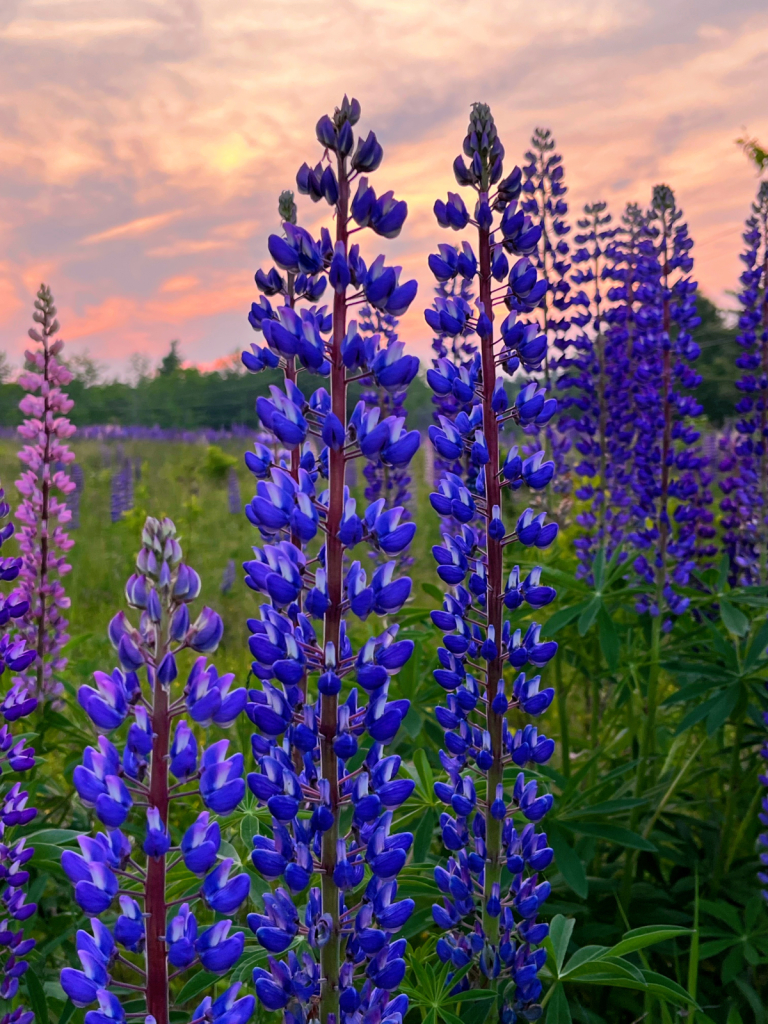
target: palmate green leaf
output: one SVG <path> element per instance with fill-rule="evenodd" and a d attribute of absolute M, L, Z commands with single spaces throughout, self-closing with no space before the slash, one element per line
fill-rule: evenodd
<path fill-rule="evenodd" d="M 643 968 L 642 973 L 647 985 L 648 991 L 660 998 L 677 1005 L 693 1005 L 696 1009 L 700 1009 L 699 1005 L 681 985 L 662 974 Z"/>
<path fill-rule="evenodd" d="M 684 703 L 697 698 L 717 687 L 721 687 L 723 680 L 723 673 L 719 672 L 716 679 L 708 679 L 693 683 L 683 687 L 675 693 L 666 698 L 662 703 L 663 707 L 680 703 Z"/>
<path fill-rule="evenodd" d="M 568 962 L 560 972 L 560 978 L 565 979 L 576 972 L 586 964 L 598 960 L 606 955 L 609 951 L 609 947 L 597 945 L 588 945 L 581 948 L 575 952 Z"/>
<path fill-rule="evenodd" d="M 179 994 L 175 998 L 176 1004 L 182 1004 L 197 996 L 206 989 L 213 986 L 218 979 L 218 976 L 202 970 L 192 976 L 183 987 Z"/>
<path fill-rule="evenodd" d="M 593 561 L 592 568 L 592 572 L 594 580 L 594 586 L 596 591 L 602 591 L 604 582 L 605 570 L 605 549 L 601 546 L 597 552 Z"/>
<path fill-rule="evenodd" d="M 577 853 L 569 843 L 565 831 L 553 821 L 548 828 L 548 840 L 554 852 L 556 865 L 569 887 L 582 899 L 586 899 L 588 895 L 588 881 L 583 864 Z"/>
<path fill-rule="evenodd" d="M 737 909 L 730 904 L 723 900 L 713 901 L 704 899 L 699 902 L 701 910 L 723 922 L 727 925 L 740 937 L 743 933 L 743 925 Z"/>
<path fill-rule="evenodd" d="M 600 647 L 610 671 L 614 672 L 619 668 L 620 648 L 620 639 L 614 623 L 603 604 L 599 610 L 598 619 L 598 626 Z"/>
<path fill-rule="evenodd" d="M 35 1015 L 35 1020 L 36 1024 L 48 1024 L 50 1016 L 46 995 L 37 972 L 33 966 L 32 969 L 26 971 L 24 976 L 29 996 L 30 1006 Z"/>
<path fill-rule="evenodd" d="M 578 815 L 613 814 L 623 812 L 647 804 L 648 800 L 645 798 L 629 798 L 625 798 L 605 801 L 600 803 L 586 806 L 579 808 Z"/>
<path fill-rule="evenodd" d="M 430 848 L 433 835 L 438 819 L 436 813 L 430 810 L 423 814 L 418 824 L 414 833 L 413 852 L 414 862 L 420 862 L 425 861 Z"/>
<path fill-rule="evenodd" d="M 722 684 L 724 677 L 738 678 L 738 672 L 731 672 L 718 665 L 702 662 L 689 662 L 677 659 L 662 660 L 662 668 L 674 674 L 709 678 L 715 683 Z"/>
<path fill-rule="evenodd" d="M 428 582 L 423 582 L 421 585 L 422 590 L 428 595 L 442 604 L 445 594 L 436 585 Z"/>
<path fill-rule="evenodd" d="M 493 1019 L 489 1016 L 494 1009 L 496 1001 L 495 995 L 485 992 L 468 993 L 474 998 L 462 1001 L 460 1017 L 462 1024 L 482 1024 Z"/>
<path fill-rule="evenodd" d="M 673 736 L 677 737 L 689 729 L 708 716 L 715 707 L 720 699 L 722 691 L 691 710 L 682 720 L 675 731 Z"/>
<path fill-rule="evenodd" d="M 610 954 L 615 957 L 624 955 L 673 938 L 685 935 L 692 935 L 692 930 L 681 927 L 651 925 L 637 928 L 627 932 L 618 943 L 610 948 Z"/>
<path fill-rule="evenodd" d="M 413 761 L 424 796 L 431 802 L 433 799 L 434 775 L 425 752 L 421 747 L 415 752 Z"/>
<path fill-rule="evenodd" d="M 577 628 L 580 636 L 584 637 L 593 624 L 599 613 L 602 607 L 602 597 L 595 596 L 588 604 L 578 619 Z"/>
<path fill-rule="evenodd" d="M 551 950 L 551 954 L 558 976 L 563 965 L 575 924 L 575 918 L 566 918 L 560 913 L 551 919 L 548 940 Z"/>
<path fill-rule="evenodd" d="M 710 634 L 713 643 L 718 653 L 724 659 L 726 667 L 738 673 L 738 662 L 735 649 L 732 643 L 728 643 L 715 624 L 705 616 L 701 619 L 703 624 Z"/>
<path fill-rule="evenodd" d="M 552 615 L 542 627 L 542 631 L 548 636 L 552 636 L 558 631 L 571 623 L 578 618 L 590 602 L 588 601 L 583 601 L 575 605 L 565 608 L 559 610 Z"/>
<path fill-rule="evenodd" d="M 730 938 L 715 940 L 710 942 L 706 942 L 701 945 L 699 951 L 699 958 L 702 960 L 718 955 L 736 944 L 742 942 L 741 937 L 734 936 Z"/>
<path fill-rule="evenodd" d="M 71 999 L 68 999 L 58 1019 L 57 1024 L 68 1024 L 77 1009 L 72 1002 Z"/>
<path fill-rule="evenodd" d="M 66 829 L 46 829 L 27 835 L 27 842 L 34 845 L 43 844 L 59 846 L 75 843 L 78 835 L 82 834 L 76 830 Z"/>
<path fill-rule="evenodd" d="M 745 674 L 750 672 L 758 663 L 762 657 L 765 657 L 765 652 L 768 645 L 768 621 L 765 621 L 756 634 L 749 647 L 743 665 L 743 670 Z"/>
<path fill-rule="evenodd" d="M 720 611 L 721 619 L 727 630 L 734 635 L 740 637 L 745 636 L 749 629 L 749 618 L 726 599 L 720 599 Z"/>
<path fill-rule="evenodd" d="M 647 839 L 637 833 L 626 828 L 605 823 L 595 823 L 569 819 L 567 827 L 582 834 L 605 840 L 627 848 L 641 850 L 649 852 L 657 852 L 657 847 Z"/>
<path fill-rule="evenodd" d="M 716 702 L 712 707 L 707 717 L 706 726 L 707 735 L 712 736 L 723 726 L 733 711 L 739 699 L 741 688 L 739 684 L 732 684 L 721 694 Z"/>
<path fill-rule="evenodd" d="M 572 1018 L 568 1001 L 563 984 L 558 982 L 555 986 L 551 997 L 547 1006 L 547 1011 L 545 1020 L 545 1024 L 572 1024 Z"/>

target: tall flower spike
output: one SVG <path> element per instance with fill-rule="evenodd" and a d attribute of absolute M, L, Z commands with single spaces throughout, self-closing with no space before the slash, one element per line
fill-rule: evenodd
<path fill-rule="evenodd" d="M 211 817 L 232 814 L 245 793 L 242 754 L 229 754 L 227 738 L 208 744 L 199 757 L 195 726 L 229 728 L 246 706 L 246 689 L 233 687 L 233 675 L 220 676 L 204 656 L 214 651 L 222 634 L 221 619 L 207 607 L 190 623 L 189 605 L 199 596 L 201 584 L 196 571 L 184 563 L 173 522 L 147 518 L 134 573 L 126 583 L 127 603 L 140 612 L 138 628 L 121 611 L 110 621 L 109 636 L 121 664 L 110 673 L 94 672 L 94 685 L 80 686 L 78 700 L 99 735 L 86 749 L 72 779 L 82 803 L 93 811 L 106 831 L 78 836 L 80 854 L 67 850 L 62 857 L 62 867 L 73 884 L 76 904 L 89 916 L 93 935 L 78 931 L 76 944 L 82 970 L 67 967 L 61 973 L 61 986 L 77 1007 L 97 1003 L 119 1022 L 126 1020 L 118 995 L 136 988 L 136 973 L 143 977 L 139 990 L 146 1000 L 146 1013 L 158 1024 L 169 1024 L 169 963 L 180 973 L 200 963 L 208 971 L 223 976 L 234 966 L 244 947 L 244 932 L 230 933 L 230 920 L 219 921 L 199 932 L 193 908 L 202 900 L 213 911 L 230 917 L 245 900 L 249 889 L 247 873 L 231 877 L 231 859 L 215 864 L 221 841 L 219 822 Z M 201 882 L 174 917 L 167 887 L 176 885 L 180 863 Z M 177 656 L 186 649 L 200 653 L 184 684 L 178 685 Z M 120 910 L 113 927 L 99 920 L 117 901 Z M 189 803 L 198 800 L 206 808 L 189 827 Z M 131 976 L 125 978 L 115 962 L 118 957 L 133 964 Z M 252 1002 L 239 1004 L 244 1024 L 254 1011 Z M 182 833 L 180 847 L 172 846 L 172 834 Z M 122 754 L 108 736 L 121 740 Z M 172 787 L 168 773 L 178 780 Z"/>
<path fill-rule="evenodd" d="M 34 847 L 27 847 L 25 838 L 16 838 L 16 827 L 28 824 L 36 815 L 36 810 L 28 805 L 28 794 L 14 778 L 35 766 L 35 755 L 24 739 L 14 740 L 12 725 L 34 712 L 38 703 L 23 674 L 35 661 L 36 651 L 25 646 L 25 640 L 14 628 L 27 611 L 27 603 L 13 594 L 0 594 L 0 676 L 6 672 L 22 674 L 4 687 L 0 709 L 5 724 L 0 728 L 0 772 L 6 781 L 2 791 L 0 813 L 0 871 L 4 884 L 0 897 L 3 903 L 4 938 L 0 952 L 0 999 L 9 1000 L 16 998 L 20 979 L 30 966 L 26 955 L 35 947 L 35 940 L 24 936 L 23 923 L 35 913 L 36 904 L 26 902 L 25 888 L 29 878 L 28 864 L 34 853 Z M 22 559 L 18 557 L 0 557 L 0 575 L 5 582 L 14 582 L 22 569 Z M 8 519 L 10 509 L 0 486 L 0 546 L 13 535 L 14 527 Z M 32 1020 L 22 1005 L 13 1011 L 23 1019 Z"/>
<path fill-rule="evenodd" d="M 347 464 L 359 456 L 392 470 L 405 470 L 419 444 L 418 432 L 405 430 L 401 419 L 360 403 L 347 419 L 347 388 L 352 380 L 368 380 L 398 401 L 419 368 L 398 340 L 360 329 L 347 315 L 351 304 L 366 303 L 387 326 L 406 311 L 416 294 L 416 281 L 400 282 L 400 268 L 387 266 L 383 255 L 366 264 L 358 244 L 349 245 L 353 224 L 390 239 L 399 233 L 408 210 L 390 191 L 378 197 L 367 177 L 379 166 L 383 153 L 373 131 L 355 140 L 353 128 L 361 116 L 359 103 L 345 99 L 333 116 L 320 118 L 316 131 L 325 156 L 314 167 L 304 164 L 297 174 L 298 191 L 332 207 L 335 237 L 323 226 L 319 241 L 295 224 L 295 215 L 283 223 L 283 236 L 270 235 L 269 250 L 279 268 L 256 274 L 265 298 L 251 309 L 251 323 L 265 333 L 267 348 L 243 355 L 246 366 L 281 365 L 286 383 L 256 404 L 261 420 L 292 452 L 291 468 L 275 465 L 267 449 L 245 455 L 258 487 L 245 513 L 264 541 L 245 564 L 246 584 L 263 598 L 258 617 L 248 620 L 253 674 L 261 685 L 251 691 L 247 712 L 258 730 L 251 742 L 258 769 L 247 777 L 250 790 L 272 815 L 272 837 L 254 836 L 253 864 L 267 881 L 283 883 L 264 896 L 263 913 L 249 915 L 248 923 L 270 958 L 253 972 L 257 996 L 267 1010 L 284 1010 L 286 1023 L 315 1018 L 323 1024 L 394 1024 L 407 1012 L 407 997 L 394 995 L 405 973 L 405 940 L 396 937 L 414 909 L 412 900 L 397 899 L 397 878 L 412 843 L 411 833 L 392 834 L 393 814 L 414 790 L 413 781 L 399 777 L 400 757 L 384 755 L 408 710 L 408 701 L 389 699 L 390 679 L 409 659 L 414 643 L 397 639 L 398 626 L 385 624 L 355 653 L 343 617 L 348 612 L 363 619 L 397 613 L 411 594 L 411 579 L 395 576 L 395 560 L 410 544 L 417 527 L 382 497 L 360 510 L 345 484 Z M 361 543 L 388 557 L 369 578 L 360 561 L 345 559 Z M 299 372 L 331 378 L 307 398 L 294 381 Z M 332 290 L 333 310 L 297 304 L 315 302 L 328 284 Z M 366 741 L 368 752 L 354 773 L 347 765 Z M 288 948 L 299 934 L 310 948 L 300 957 Z M 348 834 L 341 834 L 340 817 L 346 808 L 352 811 Z M 267 295 L 281 295 L 285 304 L 269 310 Z M 317 458 L 306 443 L 308 436 L 323 446 Z M 318 495 L 315 485 L 320 473 L 329 483 Z M 302 921 L 293 904 L 307 902 Z M 322 635 L 317 634 L 310 618 L 322 621 Z M 309 804 L 310 816 L 298 815 Z"/>
<path fill-rule="evenodd" d="M 542 229 L 536 251 L 536 266 L 547 287 L 540 304 L 542 330 L 547 335 L 549 348 L 563 352 L 569 344 L 566 338 L 571 323 L 567 311 L 570 304 L 568 272 L 571 268 L 570 248 L 567 239 L 571 229 L 567 221 L 568 208 L 562 156 L 554 151 L 556 144 L 550 130 L 537 128 L 531 139 L 531 148 L 525 155 L 528 162 L 523 168 L 523 198 L 520 204 L 520 211 L 527 215 Z M 545 378 L 549 384 L 551 356 L 544 357 Z"/>
<path fill-rule="evenodd" d="M 735 408 L 740 417 L 735 423 L 736 439 L 733 450 L 725 453 L 719 468 L 727 474 L 719 484 L 724 496 L 720 503 L 724 540 L 729 555 L 734 580 L 744 585 L 764 585 L 768 576 L 768 456 L 767 452 L 768 422 L 768 299 L 766 289 L 768 278 L 768 181 L 761 184 L 743 235 L 745 247 L 741 257 L 744 267 L 740 277 L 741 290 L 738 295 L 740 306 L 737 340 L 743 350 L 735 362 L 743 374 L 736 384 L 742 395 Z"/>
<path fill-rule="evenodd" d="M 711 536 L 711 494 L 698 495 L 707 460 L 698 442 L 701 434 L 690 421 L 702 411 L 693 394 L 701 379 L 692 366 L 700 350 L 690 333 L 700 322 L 695 305 L 696 282 L 689 277 L 694 264 L 690 252 L 693 245 L 671 189 L 664 184 L 654 188 L 648 227 L 654 255 L 647 260 L 638 316 L 640 328 L 634 341 L 636 394 L 636 415 L 633 468 L 634 528 L 629 537 L 639 552 L 633 565 L 645 589 L 636 603 L 639 611 L 649 611 L 666 630 L 672 627 L 666 613 L 681 615 L 690 601 L 675 590 L 675 585 L 686 585 L 696 564 L 697 538 Z"/>
<path fill-rule="evenodd" d="M 571 296 L 571 323 L 578 332 L 559 362 L 561 373 L 557 383 L 558 390 L 565 393 L 561 401 L 560 429 L 572 439 L 581 459 L 574 470 L 584 481 L 575 496 L 589 503 L 588 510 L 577 516 L 577 522 L 586 531 L 575 541 L 580 563 L 578 574 L 591 579 L 591 565 L 597 550 L 603 549 L 608 559 L 622 536 L 622 509 L 616 516 L 611 501 L 613 464 L 610 458 L 610 439 L 614 408 L 627 399 L 625 377 L 620 371 L 623 351 L 620 344 L 607 330 L 608 303 L 604 284 L 612 272 L 613 262 L 607 255 L 619 229 L 610 226 L 612 218 L 603 201 L 584 206 L 585 216 L 577 221 L 580 232 L 574 238 L 577 247 L 572 258 L 576 268 L 570 279 L 580 289 Z"/>
<path fill-rule="evenodd" d="M 58 359 L 64 341 L 53 339 L 59 328 L 53 297 L 49 288 L 43 284 L 37 294 L 33 319 L 37 325 L 27 332 L 40 348 L 25 353 L 26 367 L 17 382 L 27 393 L 18 405 L 26 419 L 17 429 L 26 443 L 19 453 L 19 459 L 26 467 L 15 484 L 22 497 L 17 513 L 21 526 L 18 539 L 23 562 L 19 577 L 18 599 L 29 603 L 21 631 L 38 656 L 25 681 L 42 698 L 57 698 L 63 691 L 63 684 L 56 678 L 68 662 L 61 652 L 69 638 L 66 632 L 68 624 L 62 613 L 69 605 L 61 579 L 71 570 L 65 555 L 75 543 L 63 529 L 72 517 L 66 502 L 76 486 L 64 469 L 55 469 L 57 462 L 67 467 L 76 458 L 65 442 L 76 430 L 67 417 L 74 404 L 62 389 L 72 380 L 72 374 Z"/>
<path fill-rule="evenodd" d="M 441 610 L 432 611 L 433 622 L 445 635 L 435 679 L 446 691 L 446 706 L 435 711 L 446 736 L 440 758 L 449 778 L 435 784 L 435 793 L 447 807 L 440 820 L 444 844 L 451 853 L 446 865 L 435 868 L 435 879 L 444 899 L 433 907 L 434 920 L 443 933 L 437 944 L 438 957 L 459 967 L 474 963 L 460 983 L 461 989 L 498 984 L 508 985 L 503 1018 L 536 1020 L 541 984 L 536 976 L 547 956 L 539 946 L 549 927 L 536 919 L 550 886 L 538 876 L 553 860 L 546 836 L 534 828 L 552 806 L 552 796 L 540 792 L 537 781 L 525 778 L 525 766 L 547 762 L 555 745 L 530 724 L 513 732 L 507 717 L 509 709 L 539 717 L 551 703 L 555 691 L 541 686 L 541 676 L 519 671 L 527 665 L 540 670 L 553 658 L 558 645 L 540 639 L 540 627 L 533 622 L 524 633 L 503 616 L 526 602 L 535 610 L 553 601 L 556 591 L 540 583 L 541 570 L 535 568 L 522 582 L 517 566 L 505 577 L 503 552 L 510 542 L 543 549 L 555 539 L 557 527 L 527 509 L 512 528 L 503 523 L 503 487 L 544 487 L 554 473 L 553 463 L 543 461 L 543 452 L 524 460 L 514 446 L 504 458 L 500 448 L 500 430 L 505 423 L 546 425 L 558 405 L 532 382 L 511 402 L 496 375 L 500 362 L 532 363 L 531 332 L 517 327 L 516 314 L 531 314 L 547 288 L 527 255 L 535 250 L 541 230 L 527 214 L 517 217 L 523 175 L 518 168 L 503 177 L 503 151 L 489 107 L 475 103 L 463 149 L 470 165 L 459 156 L 453 166 L 458 182 L 477 192 L 471 224 L 477 230 L 478 314 L 451 323 L 439 301 L 425 315 L 428 322 L 458 333 L 468 324 L 478 337 L 482 362 L 471 383 L 481 398 L 479 428 L 432 435 L 437 450 L 447 442 L 464 445 L 477 467 L 476 491 L 471 493 L 458 476 L 446 476 L 430 502 L 451 527 L 434 551 L 440 578 L 449 588 Z M 496 297 L 492 291 L 493 259 L 499 245 L 516 259 Z M 499 343 L 494 338 L 494 306 L 504 303 L 513 312 L 502 322 Z M 438 223 L 452 225 L 440 200 L 435 207 Z M 512 885 L 501 887 L 504 864 L 512 875 Z M 448 197 L 453 209 L 467 209 L 458 197 Z M 482 522 L 478 531 L 468 524 L 475 516 Z M 443 383 L 434 377 L 429 381 L 436 391 Z M 474 779 L 483 778 L 478 792 Z"/>
<path fill-rule="evenodd" d="M 531 324 L 540 327 L 541 335 L 536 343 L 545 345 L 543 362 L 544 378 L 548 388 L 554 388 L 566 351 L 572 342 L 570 306 L 572 301 L 568 274 L 573 265 L 568 239 L 571 229 L 568 220 L 567 189 L 562 155 L 554 151 L 556 144 L 550 129 L 536 128 L 531 139 L 531 147 L 525 154 L 527 162 L 523 167 L 523 195 L 516 216 L 529 215 L 541 231 L 535 254 L 535 265 L 546 288 L 536 311 L 530 319 Z M 561 424 L 551 421 L 541 429 L 535 424 L 529 424 L 524 431 L 533 437 L 524 450 L 531 455 L 545 444 L 552 453 L 556 468 L 556 477 L 552 490 L 567 492 L 571 489 L 568 455 L 572 440 L 570 434 L 559 429 Z"/>
<path fill-rule="evenodd" d="M 363 495 L 370 503 L 384 497 L 387 507 L 400 507 L 404 509 L 402 518 L 407 521 L 411 518 L 410 503 L 413 497 L 410 490 L 411 478 L 408 465 L 395 464 L 389 458 L 389 464 L 385 464 L 380 454 L 378 458 L 366 460 L 362 471 L 367 485 Z M 408 387 L 392 389 L 374 385 L 373 379 L 369 377 L 362 381 L 361 401 L 365 403 L 366 416 L 376 418 L 377 422 L 385 422 L 390 415 L 401 421 L 400 436 L 407 438 L 407 411 L 404 405 Z M 369 306 L 364 306 L 360 313 L 359 328 L 361 335 L 370 345 L 373 338 L 378 335 L 378 344 L 385 340 L 387 348 L 398 342 L 397 328 L 399 319 Z M 405 552 L 398 558 L 398 567 L 402 568 L 413 564 L 413 559 Z M 381 557 L 376 551 L 370 551 L 372 557 Z"/>

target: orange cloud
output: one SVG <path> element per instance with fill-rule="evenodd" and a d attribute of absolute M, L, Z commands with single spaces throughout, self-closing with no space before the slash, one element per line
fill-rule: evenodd
<path fill-rule="evenodd" d="M 184 211 L 178 210 L 139 218 L 93 234 L 89 235 L 82 239 L 82 244 L 87 245 L 97 244 L 102 242 L 125 238 L 135 238 L 153 232 L 178 218 Z"/>

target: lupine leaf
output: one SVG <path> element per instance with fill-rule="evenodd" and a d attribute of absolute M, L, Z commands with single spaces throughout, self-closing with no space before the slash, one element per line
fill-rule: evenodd
<path fill-rule="evenodd" d="M 686 1005 L 691 1004 L 698 1009 L 698 1004 L 683 987 L 671 979 L 659 973 L 646 969 L 642 969 L 643 976 L 651 993 L 661 998 L 679 1005 Z"/>
<path fill-rule="evenodd" d="M 56 1024 L 68 1024 L 68 1021 L 71 1019 L 75 1012 L 76 1008 L 70 999 L 67 1000 Z"/>
<path fill-rule="evenodd" d="M 619 942 L 610 949 L 611 955 L 616 957 L 645 948 L 651 945 L 677 937 L 692 934 L 691 930 L 679 927 L 650 925 L 628 931 Z"/>
<path fill-rule="evenodd" d="M 576 951 L 564 967 L 560 973 L 561 978 L 565 978 L 586 964 L 598 960 L 608 953 L 608 947 L 596 945 L 589 945 L 582 947 Z"/>
<path fill-rule="evenodd" d="M 552 920 L 550 926 L 549 939 L 552 947 L 553 957 L 559 974 L 563 965 L 572 933 L 575 925 L 575 918 L 566 918 L 559 913 Z"/>
<path fill-rule="evenodd" d="M 609 669 L 614 672 L 618 669 L 620 653 L 620 639 L 614 623 L 604 606 L 601 606 L 598 617 L 599 637 L 600 647 Z"/>
<path fill-rule="evenodd" d="M 595 823 L 578 821 L 568 826 L 580 833 L 609 841 L 625 847 L 652 852 L 657 852 L 657 847 L 641 835 L 626 828 L 605 823 Z"/>
<path fill-rule="evenodd" d="M 76 842 L 77 836 L 81 834 L 78 831 L 69 829 L 45 829 L 38 832 L 30 834 L 26 837 L 29 844 L 47 844 L 57 846 Z"/>
<path fill-rule="evenodd" d="M 554 990 L 547 1007 L 546 1024 L 571 1024 L 572 1018 L 568 1001 L 563 984 L 559 982 L 555 985 Z"/>
<path fill-rule="evenodd" d="M 751 643 L 744 661 L 743 669 L 746 674 L 757 664 L 761 657 L 765 657 L 765 652 L 768 645 L 768 621 L 765 621 L 758 631 Z"/>
<path fill-rule="evenodd" d="M 718 730 L 725 723 L 737 704 L 741 689 L 739 684 L 732 684 L 718 698 L 716 702 L 712 707 L 707 717 L 706 728 L 708 737 L 714 735 Z"/>
<path fill-rule="evenodd" d="M 218 979 L 218 976 L 202 970 L 191 977 L 183 987 L 181 991 L 175 998 L 176 1003 L 181 1004 L 186 1002 L 197 996 L 207 988 L 212 987 Z"/>
<path fill-rule="evenodd" d="M 414 755 L 414 764 L 425 795 L 430 800 L 434 799 L 434 775 L 425 752 L 423 748 L 419 748 Z"/>
<path fill-rule="evenodd" d="M 553 822 L 548 829 L 548 840 L 554 852 L 557 867 L 567 884 L 581 899 L 586 899 L 588 895 L 588 882 L 583 864 L 577 853 L 569 843 L 564 831 Z"/>
<path fill-rule="evenodd" d="M 424 582 L 421 585 L 423 591 L 429 596 L 433 598 L 442 604 L 445 594 L 434 583 Z"/>
<path fill-rule="evenodd" d="M 589 604 L 589 601 L 584 601 L 570 607 L 559 610 L 551 616 L 543 626 L 541 631 L 547 636 L 552 636 L 558 631 L 575 620 Z"/>
<path fill-rule="evenodd" d="M 596 596 L 589 602 L 579 618 L 577 625 L 580 636 L 584 637 L 593 624 L 602 606 L 602 598 Z"/>
<path fill-rule="evenodd" d="M 48 1024 L 50 1016 L 46 995 L 37 973 L 33 965 L 24 975 L 29 996 L 30 1005 L 35 1015 L 36 1024 Z"/>
<path fill-rule="evenodd" d="M 722 900 L 715 901 L 705 900 L 701 900 L 700 905 L 701 909 L 711 916 L 720 920 L 732 928 L 737 935 L 741 936 L 743 932 L 743 926 L 738 911 L 730 904 Z"/>
<path fill-rule="evenodd" d="M 736 636 L 743 637 L 747 632 L 749 628 L 749 621 L 746 615 L 745 615 L 727 600 L 721 598 L 720 603 L 720 612 L 722 621 L 728 631 Z"/>
<path fill-rule="evenodd" d="M 431 810 L 424 813 L 414 833 L 413 854 L 414 862 L 420 863 L 426 860 L 430 847 L 437 819 L 436 814 Z"/>
<path fill-rule="evenodd" d="M 696 707 L 694 707 L 683 719 L 678 726 L 673 735 L 678 736 L 689 729 L 700 721 L 708 716 L 720 699 L 721 694 L 719 693 Z"/>

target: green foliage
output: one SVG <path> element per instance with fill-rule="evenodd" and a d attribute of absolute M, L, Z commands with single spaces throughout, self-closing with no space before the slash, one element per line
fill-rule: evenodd
<path fill-rule="evenodd" d="M 225 479 L 230 468 L 236 466 L 238 461 L 236 457 L 228 454 L 220 447 L 212 444 L 207 447 L 204 461 L 202 467 L 204 473 L 214 480 L 221 481 Z"/>

